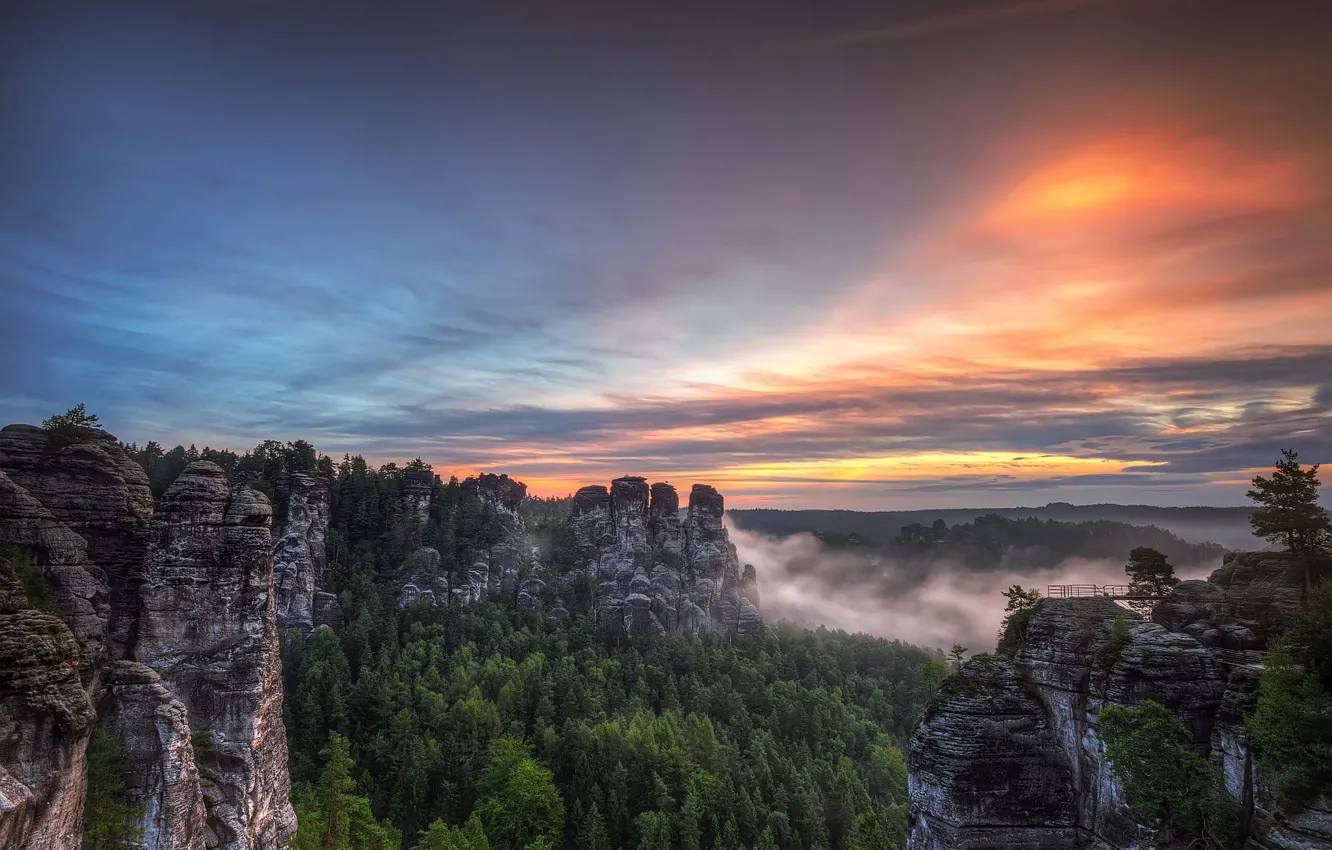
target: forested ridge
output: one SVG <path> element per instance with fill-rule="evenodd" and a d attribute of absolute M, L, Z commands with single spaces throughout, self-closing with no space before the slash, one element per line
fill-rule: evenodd
<path fill-rule="evenodd" d="M 283 634 L 284 707 L 298 820 L 297 849 L 478 848 L 726 848 L 896 848 L 904 846 L 907 806 L 904 745 L 943 668 L 939 653 L 867 636 L 778 625 L 756 636 L 727 639 L 686 635 L 631 636 L 592 606 L 574 574 L 565 518 L 555 499 L 523 511 L 543 563 L 567 575 L 552 588 L 571 615 L 559 621 L 514 605 L 508 587 L 480 605 L 397 608 L 398 568 L 406 554 L 423 543 L 439 548 L 445 568 L 465 570 L 473 553 L 493 543 L 494 525 L 475 501 L 462 498 L 458 480 L 434 481 L 429 520 L 422 528 L 401 510 L 402 472 L 426 465 L 372 467 L 356 456 L 335 463 L 305 443 L 265 443 L 245 454 L 132 448 L 157 484 L 177 462 L 205 456 L 237 475 L 271 476 L 286 469 L 320 471 L 331 481 L 329 547 L 331 581 L 346 614 L 345 629 Z"/>

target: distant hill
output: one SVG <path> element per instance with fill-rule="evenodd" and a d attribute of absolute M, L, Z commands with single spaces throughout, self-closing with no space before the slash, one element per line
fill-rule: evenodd
<path fill-rule="evenodd" d="M 1215 543 L 1230 549 L 1264 548 L 1266 544 L 1251 535 L 1249 527 L 1250 508 L 1184 507 L 1180 508 L 1113 504 L 1075 505 L 1060 502 L 1037 507 L 917 510 L 903 511 L 802 510 L 756 509 L 729 510 L 728 514 L 737 527 L 782 537 L 803 532 L 819 532 L 825 535 L 842 536 L 856 534 L 870 543 L 885 544 L 897 539 L 903 527 L 915 524 L 928 527 L 940 518 L 949 526 L 971 523 L 979 516 L 995 515 L 1008 519 L 1036 519 L 1075 523 L 1107 521 L 1165 529 L 1191 543 Z"/>

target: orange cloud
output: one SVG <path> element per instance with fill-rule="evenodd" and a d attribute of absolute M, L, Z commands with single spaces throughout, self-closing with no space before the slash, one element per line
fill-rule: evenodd
<path fill-rule="evenodd" d="M 1244 150 L 1220 140 L 1167 131 L 1124 135 L 1081 146 L 1021 178 L 991 209 L 983 220 L 987 229 L 998 230 L 1065 224 L 1086 225 L 1091 218 L 1166 212 L 1176 214 L 1192 211 L 1213 215 L 1242 210 L 1285 209 L 1309 203 L 1309 170 L 1306 162 L 1294 154 L 1264 155 Z"/>

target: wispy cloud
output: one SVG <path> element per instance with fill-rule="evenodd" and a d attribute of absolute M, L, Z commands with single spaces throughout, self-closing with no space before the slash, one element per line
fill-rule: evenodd
<path fill-rule="evenodd" d="M 1065 14 L 1082 10 L 1094 5 L 1103 5 L 1106 0 L 1028 0 L 1024 2 L 1000 2 L 982 7 L 947 13 L 895 25 L 852 30 L 808 40 L 805 44 L 823 46 L 870 44 L 886 44 L 984 28 L 997 24 L 1034 17 Z"/>
<path fill-rule="evenodd" d="M 55 20 L 3 54 L 0 100 L 20 117 L 0 149 L 0 363 L 0 418 L 32 420 L 84 400 L 121 436 L 247 447 L 266 437 L 311 439 L 327 452 L 364 452 L 377 461 L 421 455 L 447 471 L 502 469 L 551 494 L 630 471 L 723 485 L 735 504 L 970 503 L 973 490 L 1038 497 L 1238 502 L 1245 476 L 1291 444 L 1315 461 L 1330 458 L 1332 130 L 1321 117 L 1327 55 L 1296 29 L 1239 8 L 1218 11 L 1194 41 L 1172 42 L 1159 4 L 1053 0 L 979 6 L 884 28 L 873 14 L 696 18 L 686 9 L 649 20 L 625 11 L 587 19 L 573 6 L 531 28 L 476 12 L 448 31 L 320 19 L 297 44 L 280 36 L 291 19 L 251 28 L 258 6 L 197 18 L 189 12 L 76 27 Z M 770 51 L 815 28 L 829 45 L 916 42 L 911 50 Z M 1084 14 L 1113 7 L 1135 38 L 1087 28 Z M 1245 36 L 1258 23 L 1275 29 L 1265 41 Z"/>

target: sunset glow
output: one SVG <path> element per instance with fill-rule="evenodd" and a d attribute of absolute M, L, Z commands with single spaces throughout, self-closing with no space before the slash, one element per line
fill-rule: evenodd
<path fill-rule="evenodd" d="M 1310 462 L 1332 461 L 1332 132 L 1327 116 L 1332 51 L 1312 21 L 1179 0 L 1169 4 L 1074 3 L 944 17 L 865 8 L 852 21 L 826 11 L 745 18 L 673 8 L 649 25 L 625 9 L 593 19 L 544 13 L 525 23 L 477 8 L 467 39 L 430 17 L 380 36 L 396 45 L 391 63 L 364 47 L 358 27 L 333 18 L 293 56 L 279 37 L 249 39 L 189 18 L 155 27 L 151 50 L 119 19 L 80 33 L 42 22 L 54 53 L 11 58 L 49 89 L 39 102 L 17 88 L 9 100 L 22 106 L 6 178 L 0 263 L 6 288 L 0 354 L 17 367 L 0 397 L 10 420 L 34 421 L 83 400 L 122 438 L 246 448 L 265 438 L 307 438 L 328 454 L 361 453 L 377 463 L 421 456 L 445 475 L 505 471 L 547 496 L 629 473 L 723 488 L 731 503 L 872 508 L 1082 500 L 1241 504 L 1245 478 L 1291 444 Z"/>

